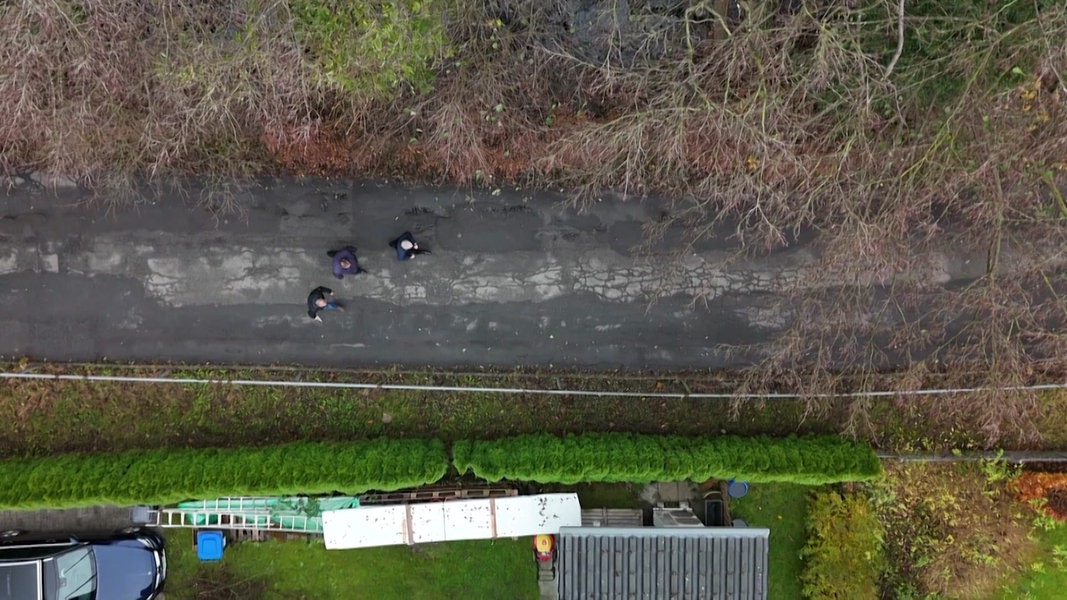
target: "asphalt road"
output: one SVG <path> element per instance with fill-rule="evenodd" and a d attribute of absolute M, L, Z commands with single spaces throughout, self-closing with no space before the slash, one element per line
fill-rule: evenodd
<path fill-rule="evenodd" d="M 112 532 L 128 527 L 142 525 L 131 518 L 131 508 L 108 506 L 96 506 L 76 509 L 25 511 L 0 511 L 0 531 L 19 530 L 28 532 L 43 533 L 75 534 L 89 532 Z"/>
<path fill-rule="evenodd" d="M 733 366 L 750 361 L 789 322 L 788 310 L 779 302 L 785 289 L 809 280 L 818 258 L 807 241 L 753 260 L 730 260 L 736 250 L 727 230 L 699 244 L 679 262 L 636 251 L 644 228 L 666 210 L 660 203 L 606 200 L 581 213 L 561 207 L 559 196 L 518 191 L 474 193 L 459 190 L 402 188 L 370 183 L 301 180 L 264 182 L 239 197 L 245 213 L 219 218 L 178 194 L 147 195 L 134 204 L 114 211 L 85 203 L 86 196 L 75 188 L 52 192 L 27 182 L 0 196 L 0 356 L 64 361 L 117 360 L 348 366 L 402 365 L 407 367 L 542 366 L 582 368 L 673 369 Z M 347 244 L 356 245 L 366 274 L 334 280 L 326 251 Z M 307 318 L 305 304 L 309 291 L 320 284 L 331 287 L 348 310 L 324 314 L 322 323 Z M 434 253 L 398 263 L 387 241 L 409 229 Z M 932 274 L 942 280 L 967 275 L 963 261 L 945 267 L 960 273 Z M 666 253 L 679 240 L 669 239 L 657 249 Z M 740 353 L 723 350 L 740 345 L 754 350 Z"/>

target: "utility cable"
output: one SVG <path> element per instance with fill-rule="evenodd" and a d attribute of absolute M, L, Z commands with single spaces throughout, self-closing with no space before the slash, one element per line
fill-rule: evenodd
<path fill-rule="evenodd" d="M 875 398 L 909 396 L 932 396 L 989 392 L 1037 391 L 1067 389 L 1067 383 L 1054 383 L 1019 386 L 936 388 L 931 389 L 887 390 L 805 394 L 782 392 L 750 392 L 728 393 L 680 392 L 646 392 L 595 390 L 546 389 L 519 387 L 495 387 L 384 383 L 297 381 L 211 378 L 154 377 L 107 375 L 48 374 L 20 372 L 0 372 L 0 378 L 11 379 L 96 382 L 163 384 L 195 384 L 303 388 L 479 393 L 600 397 L 623 397 L 669 399 L 701 399 L 724 400 L 732 399 L 781 400 L 804 398 Z"/>

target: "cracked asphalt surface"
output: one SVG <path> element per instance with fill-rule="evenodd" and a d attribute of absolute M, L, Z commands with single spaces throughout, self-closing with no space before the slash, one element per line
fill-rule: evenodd
<path fill-rule="evenodd" d="M 75 509 L 27 511 L 0 511 L 0 531 L 17 530 L 41 533 L 49 533 L 74 534 L 88 532 L 109 532 L 140 525 L 131 518 L 131 507 L 97 506 Z"/>
<path fill-rule="evenodd" d="M 173 193 L 145 196 L 128 207 L 111 211 L 85 202 L 87 195 L 77 190 L 47 191 L 26 182 L 0 198 L 0 355 L 57 361 L 166 361 L 261 364 L 276 363 L 355 367 L 402 365 L 407 367 L 542 366 L 581 368 L 676 369 L 732 366 L 751 361 L 754 355 L 723 350 L 728 347 L 760 348 L 790 321 L 779 300 L 786 289 L 809 280 L 818 258 L 807 240 L 759 259 L 737 260 L 728 229 L 700 243 L 678 262 L 636 251 L 644 227 L 661 216 L 663 204 L 605 200 L 582 212 L 562 208 L 558 195 L 505 190 L 498 193 L 397 187 L 383 184 L 308 179 L 265 182 L 239 195 L 245 213 L 220 217 Z M 323 314 L 323 323 L 311 321 L 304 311 L 307 292 L 318 285 L 330 286 L 347 311 Z M 334 280 L 325 251 L 348 244 L 356 245 L 365 274 Z M 433 254 L 398 263 L 387 241 L 409 229 Z M 968 262 L 934 259 L 928 277 L 940 282 L 970 277 Z M 666 252 L 678 244 L 677 231 L 657 249 Z"/>

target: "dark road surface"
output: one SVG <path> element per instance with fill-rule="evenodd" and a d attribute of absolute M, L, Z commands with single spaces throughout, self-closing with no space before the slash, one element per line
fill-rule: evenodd
<path fill-rule="evenodd" d="M 107 360 L 309 364 L 328 366 L 545 366 L 587 368 L 691 368 L 727 366 L 746 359 L 723 351 L 724 346 L 764 344 L 789 321 L 777 302 L 786 288 L 807 280 L 816 257 L 804 243 L 756 260 L 726 262 L 734 248 L 726 235 L 704 243 L 672 270 L 666 261 L 635 253 L 644 226 L 663 209 L 654 202 L 603 201 L 584 213 L 561 209 L 558 196 L 512 191 L 490 193 L 392 187 L 379 184 L 304 180 L 265 183 L 241 195 L 247 212 L 218 219 L 181 197 L 150 198 L 114 213 L 84 205 L 84 193 L 70 189 L 54 193 L 27 183 L 0 195 L 0 355 L 57 361 Z M 323 313 L 323 323 L 309 320 L 304 307 L 309 290 L 328 285 L 348 308 L 344 313 Z M 334 280 L 325 251 L 347 244 L 356 245 L 365 274 Z M 411 230 L 434 254 L 399 263 L 386 243 L 404 230 Z M 966 260 L 956 260 L 930 276 L 943 281 L 968 274 Z"/>

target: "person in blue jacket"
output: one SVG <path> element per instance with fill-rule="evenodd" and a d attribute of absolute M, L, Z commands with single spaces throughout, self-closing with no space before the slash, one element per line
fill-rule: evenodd
<path fill-rule="evenodd" d="M 356 254 L 357 248 L 350 246 L 346 246 L 338 250 L 331 250 L 327 252 L 327 255 L 332 258 L 332 267 L 333 275 L 338 279 L 343 279 L 345 274 L 354 275 L 367 272 L 359 266 Z"/>
<path fill-rule="evenodd" d="M 409 260 L 420 254 L 430 254 L 429 250 L 421 248 L 410 232 L 404 232 L 401 236 L 389 242 L 390 246 L 395 249 L 397 255 L 397 259 L 401 261 Z"/>

